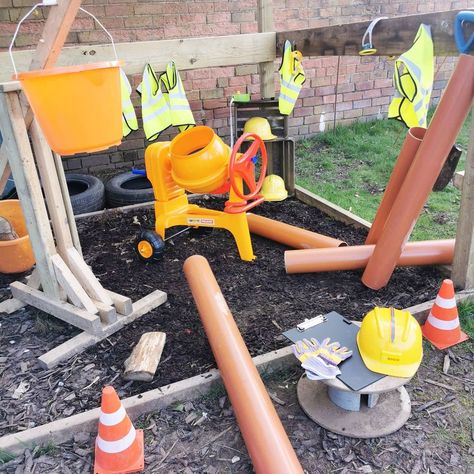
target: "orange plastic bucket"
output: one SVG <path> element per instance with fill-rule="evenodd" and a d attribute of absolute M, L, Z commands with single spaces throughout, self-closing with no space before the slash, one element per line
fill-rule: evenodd
<path fill-rule="evenodd" d="M 99 151 L 121 143 L 122 135 L 122 124 L 121 97 L 119 61 L 98 63 L 23 72 L 17 74 L 14 78 L 19 80 L 38 121 L 52 150 L 62 155 L 71 155 L 77 153 Z"/>
<path fill-rule="evenodd" d="M 18 239 L 4 241 L 0 241 L 0 273 L 19 273 L 29 270 L 35 264 L 35 260 L 32 249 L 23 214 L 19 200 L 4 200 L 0 202 L 0 215 L 8 220 L 19 237 Z"/>

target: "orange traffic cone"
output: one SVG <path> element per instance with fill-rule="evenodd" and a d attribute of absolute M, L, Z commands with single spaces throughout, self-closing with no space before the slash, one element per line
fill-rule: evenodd
<path fill-rule="evenodd" d="M 458 314 L 453 283 L 450 279 L 445 279 L 442 284 L 434 304 L 426 321 L 422 328 L 423 336 L 439 349 L 444 349 L 469 339 L 467 335 L 461 331 Z"/>
<path fill-rule="evenodd" d="M 103 388 L 102 397 L 98 432 L 95 448 L 95 455 L 94 474 L 121 474 L 138 472 L 143 470 L 144 466 L 144 453 L 143 430 L 135 430 L 116 392 L 112 386 L 107 386 Z"/>

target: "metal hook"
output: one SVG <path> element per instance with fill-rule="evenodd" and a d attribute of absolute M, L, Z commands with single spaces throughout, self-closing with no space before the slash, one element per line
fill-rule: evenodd
<path fill-rule="evenodd" d="M 388 17 L 380 17 L 373 20 L 369 25 L 363 36 L 362 41 L 362 48 L 359 52 L 359 55 L 370 55 L 375 54 L 377 50 L 373 47 L 372 36 L 372 32 L 377 23 L 381 20 L 388 19 Z M 368 37 L 368 43 L 365 42 L 367 35 Z"/>

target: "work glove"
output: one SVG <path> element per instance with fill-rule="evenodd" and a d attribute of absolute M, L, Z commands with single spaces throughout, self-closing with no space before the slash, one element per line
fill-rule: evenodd
<path fill-rule="evenodd" d="M 302 339 L 304 340 L 297 341 L 292 347 L 293 352 L 296 358 L 297 358 L 303 363 L 308 359 L 312 357 L 317 357 L 320 353 L 319 345 L 317 346 L 307 339 Z"/>
<path fill-rule="evenodd" d="M 320 356 L 312 357 L 303 362 L 302 366 L 306 371 L 307 377 L 311 380 L 333 379 L 342 372 L 340 370 L 336 365 L 329 364 L 323 360 Z"/>
<path fill-rule="evenodd" d="M 340 343 L 336 341 L 337 342 L 330 343 L 330 338 L 326 338 L 320 343 L 316 338 L 311 338 L 310 344 L 322 359 L 328 363 L 337 366 L 342 361 L 352 356 L 353 352 L 346 347 L 341 347 Z"/>

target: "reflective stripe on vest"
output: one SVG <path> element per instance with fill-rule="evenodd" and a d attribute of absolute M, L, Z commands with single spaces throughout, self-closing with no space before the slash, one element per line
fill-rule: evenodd
<path fill-rule="evenodd" d="M 131 131 L 135 131 L 138 130 L 138 123 L 134 108 L 132 103 L 130 99 L 130 95 L 132 91 L 131 86 L 126 75 L 122 69 L 120 69 L 121 85 L 122 116 L 122 126 L 123 136 L 125 137 L 131 133 Z"/>
<path fill-rule="evenodd" d="M 404 122 L 407 127 L 416 127 L 414 126 L 426 127 L 428 123 L 426 119 L 433 85 L 434 68 L 433 45 L 430 26 L 421 24 L 416 36 L 412 47 L 395 61 L 394 82 L 397 90 L 393 99 L 389 106 L 388 114 L 388 118 L 393 118 Z"/>
<path fill-rule="evenodd" d="M 305 74 L 301 64 L 296 54 L 292 51 L 291 42 L 287 40 L 284 45 L 284 50 L 282 59 L 282 63 L 279 70 L 280 78 L 279 112 L 285 115 L 289 115 L 293 110 L 300 91 L 305 80 Z"/>
<path fill-rule="evenodd" d="M 167 99 L 171 115 L 171 119 L 172 125 L 177 126 L 181 132 L 195 125 L 195 121 L 186 96 L 179 73 L 173 61 L 167 64 L 166 72 L 161 75 L 160 79 L 165 85 L 168 92 L 164 94 Z"/>
<path fill-rule="evenodd" d="M 142 81 L 137 89 L 141 94 L 141 99 L 143 126 L 147 140 L 154 140 L 159 136 L 161 132 L 168 128 L 172 124 L 171 119 L 171 115 L 167 101 L 164 94 L 162 93 L 160 83 L 150 65 L 146 64 Z"/>

